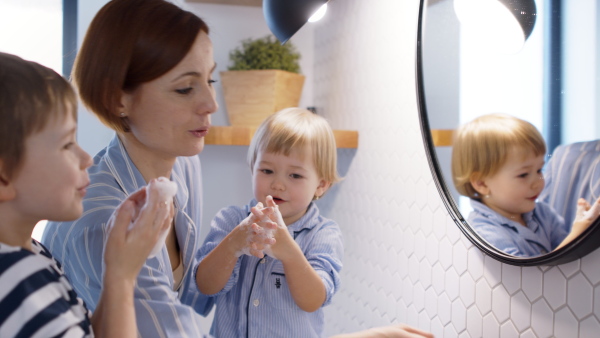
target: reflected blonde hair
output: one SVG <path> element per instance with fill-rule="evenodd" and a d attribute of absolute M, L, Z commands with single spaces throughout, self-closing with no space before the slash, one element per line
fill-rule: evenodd
<path fill-rule="evenodd" d="M 259 153 L 265 152 L 289 156 L 292 150 L 304 149 L 308 145 L 312 148 L 313 159 L 319 178 L 328 182 L 332 185 L 341 179 L 337 172 L 337 149 L 334 134 L 329 124 L 324 118 L 305 109 L 293 107 L 281 110 L 265 119 L 256 131 L 249 147 L 247 159 L 252 172 Z"/>
<path fill-rule="evenodd" d="M 483 179 L 494 175 L 506 163 L 509 153 L 516 151 L 522 156 L 532 154 L 537 157 L 546 153 L 545 141 L 540 133 L 531 123 L 506 114 L 495 113 L 479 117 L 459 128 L 455 136 L 452 153 L 452 176 L 454 185 L 460 194 L 468 197 L 478 199 L 478 194 L 471 184 L 471 178 Z"/>

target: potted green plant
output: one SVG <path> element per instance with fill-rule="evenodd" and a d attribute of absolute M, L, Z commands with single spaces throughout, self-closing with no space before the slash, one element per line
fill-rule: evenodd
<path fill-rule="evenodd" d="M 268 116 L 279 110 L 287 107 L 298 106 L 305 78 L 300 72 L 299 60 L 300 55 L 296 50 L 295 46 L 288 42 L 282 46 L 273 36 L 269 35 L 261 38 L 243 40 L 240 47 L 231 51 L 229 55 L 231 63 L 227 71 L 220 73 L 226 107 L 229 118 L 230 124 L 236 126 L 257 126 Z"/>

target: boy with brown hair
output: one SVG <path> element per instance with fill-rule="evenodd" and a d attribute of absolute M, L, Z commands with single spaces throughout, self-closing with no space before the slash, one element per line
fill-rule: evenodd
<path fill-rule="evenodd" d="M 131 195 L 117 210 L 109 221 L 112 225 L 104 254 L 106 263 L 101 304 L 92 315 L 73 289 L 59 264 L 42 244 L 31 238 L 32 230 L 40 220 L 74 220 L 82 214 L 82 200 L 89 182 L 86 170 L 91 164 L 91 157 L 76 144 L 77 112 L 77 101 L 75 93 L 67 81 L 51 69 L 6 53 L 0 53 L 0 216 L 0 309 L 0 337 L 27 336 L 80 336 L 135 337 L 137 332 L 133 302 L 133 292 L 136 276 L 162 231 L 170 225 L 171 211 L 169 205 L 162 201 L 155 182 Z"/>

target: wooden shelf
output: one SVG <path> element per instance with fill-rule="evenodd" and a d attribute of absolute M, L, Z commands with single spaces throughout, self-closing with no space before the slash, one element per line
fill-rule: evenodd
<path fill-rule="evenodd" d="M 261 7 L 262 5 L 262 0 L 185 0 L 188 2 L 204 3 L 221 4 L 231 5 L 252 6 Z"/>
<path fill-rule="evenodd" d="M 452 146 L 454 130 L 450 129 L 433 129 L 435 130 L 431 130 L 431 134 L 434 145 L 434 146 L 438 146 L 443 147 Z"/>
<path fill-rule="evenodd" d="M 230 126 L 211 126 L 209 131 L 205 139 L 205 144 L 210 145 L 229 145 L 248 146 L 250 143 L 256 129 L 256 127 Z M 358 131 L 348 130 L 334 130 L 334 134 L 336 139 L 337 148 L 357 148 L 358 144 Z"/>

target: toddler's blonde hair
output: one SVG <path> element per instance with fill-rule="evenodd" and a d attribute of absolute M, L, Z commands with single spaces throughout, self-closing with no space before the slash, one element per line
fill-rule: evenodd
<path fill-rule="evenodd" d="M 283 109 L 265 119 L 256 131 L 249 147 L 247 160 L 252 171 L 258 155 L 261 152 L 289 155 L 293 149 L 303 149 L 307 144 L 312 148 L 313 159 L 319 178 L 328 182 L 332 185 L 340 180 L 337 170 L 337 149 L 334 134 L 328 122 L 322 117 L 302 108 L 293 107 Z"/>
<path fill-rule="evenodd" d="M 540 133 L 531 123 L 506 114 L 494 113 L 479 117 L 459 128 L 455 136 L 452 153 L 452 171 L 453 183 L 460 194 L 471 198 L 480 199 L 470 182 L 474 174 L 479 179 L 493 176 L 506 163 L 509 153 L 514 154 L 515 150 L 521 157 L 531 153 L 535 156 L 545 155 L 546 151 L 545 141 Z"/>

